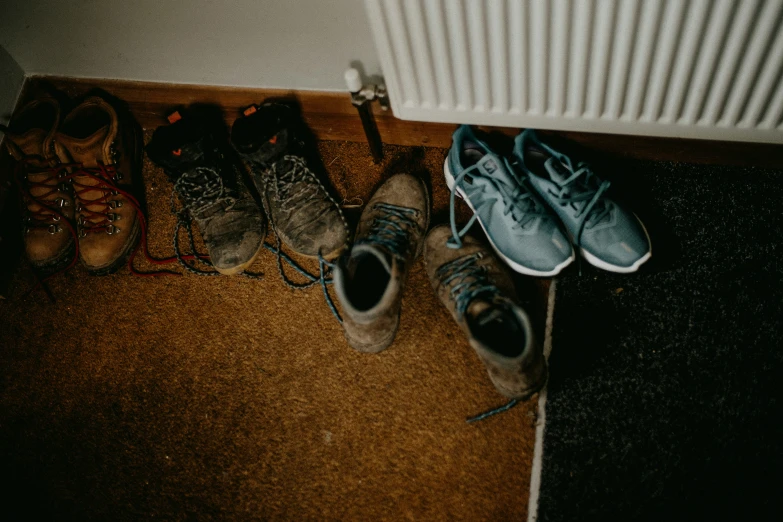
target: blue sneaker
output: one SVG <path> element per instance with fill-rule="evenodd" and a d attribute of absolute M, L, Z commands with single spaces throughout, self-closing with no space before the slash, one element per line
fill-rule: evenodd
<path fill-rule="evenodd" d="M 450 214 L 452 237 L 449 241 L 449 247 L 461 248 L 461 238 L 477 219 L 483 229 L 491 245 L 500 257 L 515 271 L 526 275 L 551 277 L 557 274 L 575 259 L 575 254 L 567 237 L 554 217 L 527 183 L 516 176 L 507 161 L 490 150 L 486 143 L 477 138 L 470 126 L 462 125 L 453 133 L 453 142 L 444 166 L 446 182 L 451 191 Z M 455 194 L 464 199 L 474 214 L 465 227 L 458 232 L 455 221 Z"/>
<path fill-rule="evenodd" d="M 651 243 L 646 230 L 636 215 L 623 209 L 605 194 L 611 182 L 600 180 L 584 162 L 575 163 L 566 155 L 556 151 L 542 142 L 533 129 L 527 129 L 515 138 L 514 157 L 515 163 L 536 191 L 561 219 L 582 256 L 592 265 L 611 272 L 624 273 L 634 272 L 651 257 Z"/>

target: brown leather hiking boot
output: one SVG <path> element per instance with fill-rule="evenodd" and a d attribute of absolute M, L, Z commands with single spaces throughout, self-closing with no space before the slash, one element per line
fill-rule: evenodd
<path fill-rule="evenodd" d="M 358 351 L 373 353 L 381 352 L 392 343 L 398 327 L 402 293 L 411 264 L 421 252 L 424 236 L 429 225 L 430 203 L 426 186 L 421 179 L 407 174 L 397 174 L 388 179 L 375 193 L 363 211 L 356 234 L 356 240 L 352 249 L 341 257 L 335 267 L 333 280 L 337 296 L 344 312 L 343 325 L 345 336 L 349 344 Z"/>
<path fill-rule="evenodd" d="M 141 157 L 143 142 L 139 125 L 127 114 L 118 112 L 107 100 L 97 96 L 88 98 L 73 110 L 64 120 L 55 138 L 55 148 L 60 160 L 66 163 L 81 163 L 85 169 L 75 169 L 72 176 L 76 205 L 80 255 L 82 262 L 91 273 L 98 275 L 108 274 L 118 269 L 133 250 L 140 238 L 141 226 L 138 217 L 135 198 L 141 182 Z"/>
<path fill-rule="evenodd" d="M 75 242 L 71 230 L 63 220 L 72 220 L 74 216 L 74 206 L 71 186 L 62 179 L 67 173 L 56 167 L 59 163 L 54 148 L 54 136 L 60 121 L 60 105 L 54 98 L 44 97 L 26 104 L 13 118 L 6 132 L 6 147 L 14 158 L 23 164 L 18 165 L 17 175 L 23 198 L 23 218 L 25 254 L 33 266 L 48 270 L 56 270 L 73 259 Z"/>
<path fill-rule="evenodd" d="M 462 240 L 462 247 L 457 249 L 446 246 L 453 232 L 446 224 L 433 228 L 426 238 L 424 249 L 424 261 L 429 279 L 440 300 L 450 312 L 485 366 L 496 389 L 504 396 L 514 399 L 525 399 L 541 389 L 547 378 L 546 362 L 527 315 L 517 302 L 516 291 L 507 266 L 498 259 L 490 248 L 468 234 Z"/>

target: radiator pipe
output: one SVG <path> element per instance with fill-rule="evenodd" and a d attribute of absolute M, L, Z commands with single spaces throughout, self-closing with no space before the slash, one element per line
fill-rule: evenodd
<path fill-rule="evenodd" d="M 375 99 L 379 100 L 384 111 L 388 108 L 388 103 L 385 88 L 381 86 L 370 85 L 364 86 L 359 71 L 356 69 L 352 68 L 345 71 L 345 77 L 346 84 L 351 95 L 351 102 L 357 108 L 373 159 L 374 163 L 378 164 L 383 160 L 382 140 L 372 113 L 371 102 Z"/>

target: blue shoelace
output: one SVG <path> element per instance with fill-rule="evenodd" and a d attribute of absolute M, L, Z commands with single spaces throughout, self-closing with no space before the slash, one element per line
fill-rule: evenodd
<path fill-rule="evenodd" d="M 457 188 L 461 186 L 464 179 L 468 174 L 488 180 L 501 196 L 504 207 L 503 214 L 507 215 L 511 214 L 515 222 L 514 228 L 523 228 L 534 222 L 536 218 L 548 216 L 533 195 L 529 188 L 525 185 L 525 181 L 520 181 L 518 186 L 511 189 L 505 184 L 490 176 L 484 176 L 478 170 L 478 166 L 474 165 L 462 171 L 455 179 L 454 185 L 450 195 L 450 221 L 452 236 L 447 243 L 448 247 L 456 249 L 461 248 L 462 244 L 461 239 L 475 222 L 478 217 L 478 212 L 482 205 L 494 203 L 492 199 L 485 200 L 481 205 L 474 207 L 474 213 L 468 222 L 461 230 L 457 230 L 455 211 Z"/>
<path fill-rule="evenodd" d="M 480 266 L 476 262 L 484 257 L 482 251 L 472 254 L 460 257 L 443 265 L 437 269 L 436 274 L 442 285 L 447 286 L 452 285 L 449 291 L 450 297 L 455 303 L 455 308 L 460 319 L 462 319 L 472 301 L 479 296 L 486 296 L 491 299 L 499 294 L 498 288 L 488 280 L 486 267 Z M 474 423 L 511 409 L 519 403 L 518 399 L 512 399 L 508 403 L 477 415 L 466 419 L 467 423 Z"/>
<path fill-rule="evenodd" d="M 575 239 L 577 247 L 581 246 L 581 238 L 586 225 L 599 223 L 609 215 L 612 209 L 610 205 L 600 199 L 610 186 L 610 181 L 603 181 L 599 183 L 597 177 L 585 162 L 578 162 L 575 168 L 569 157 L 562 155 L 555 156 L 572 175 L 563 183 L 559 191 L 549 191 L 549 194 L 556 198 L 561 205 L 573 204 L 578 210 L 575 216 L 579 221 L 578 231 Z M 575 192 L 570 188 L 579 181 L 584 188 Z"/>
<path fill-rule="evenodd" d="M 282 251 L 280 237 L 275 232 L 276 240 L 276 245 L 274 246 L 264 241 L 262 246 L 277 257 L 278 269 L 285 284 L 291 289 L 306 289 L 318 283 L 321 285 L 325 299 L 330 310 L 339 323 L 342 323 L 342 319 L 328 291 L 327 285 L 333 284 L 333 280 L 327 277 L 327 273 L 335 266 L 323 258 L 319 252 L 318 258 L 319 264 L 319 276 L 311 274 L 284 252 Z M 194 262 L 199 262 L 209 267 L 213 266 L 208 257 L 197 253 L 196 245 L 192 227 L 192 220 L 186 212 L 178 211 L 174 205 L 172 192 L 172 211 L 177 217 L 177 222 L 174 233 L 173 242 L 175 254 L 180 264 L 189 271 L 195 274 L 205 276 L 219 276 L 219 272 L 200 269 L 185 262 L 179 243 L 179 230 L 183 226 L 188 234 L 191 251 L 195 257 Z M 306 279 L 306 283 L 297 283 L 289 280 L 283 269 L 283 261 Z M 264 275 L 244 272 L 242 276 L 253 279 L 261 279 Z"/>
<path fill-rule="evenodd" d="M 487 268 L 478 265 L 477 261 L 483 258 L 483 253 L 478 252 L 470 255 L 460 257 L 443 265 L 437 269 L 436 273 L 442 285 L 447 286 L 452 285 L 449 291 L 450 297 L 455 303 L 455 308 L 460 319 L 462 319 L 470 303 L 480 295 L 495 297 L 499 292 L 496 286 L 490 283 L 487 277 Z"/>
<path fill-rule="evenodd" d="M 418 210 L 384 203 L 376 203 L 372 209 L 381 211 L 381 215 L 375 218 L 371 224 L 368 236 L 356 242 L 356 245 L 369 244 L 382 245 L 393 255 L 399 259 L 404 260 L 410 247 L 410 239 L 409 234 L 412 229 L 416 229 L 418 226 L 414 219 L 418 214 Z"/>
<path fill-rule="evenodd" d="M 335 265 L 322 257 L 321 253 L 318 254 L 319 270 L 319 276 L 311 274 L 297 263 L 284 252 L 282 250 L 279 236 L 277 236 L 277 243 L 275 247 L 265 242 L 263 246 L 269 251 L 276 255 L 278 263 L 278 269 L 285 283 L 289 288 L 296 289 L 305 289 L 319 283 L 322 289 L 326 303 L 333 315 L 341 325 L 343 321 L 338 311 L 328 290 L 328 285 L 333 284 L 333 278 L 327 278 L 327 274 Z M 282 262 L 284 262 L 292 268 L 308 281 L 305 283 L 297 283 L 290 281 L 283 271 Z"/>

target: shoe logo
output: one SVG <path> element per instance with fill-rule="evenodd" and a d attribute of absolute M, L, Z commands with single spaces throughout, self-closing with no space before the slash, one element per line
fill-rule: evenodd
<path fill-rule="evenodd" d="M 86 152 L 89 152 L 90 148 L 89 146 L 85 146 L 73 145 L 73 150 L 77 153 L 82 154 Z"/>
<path fill-rule="evenodd" d="M 494 173 L 498 168 L 497 164 L 491 159 L 489 159 L 483 165 L 485 170 L 490 174 Z"/>

